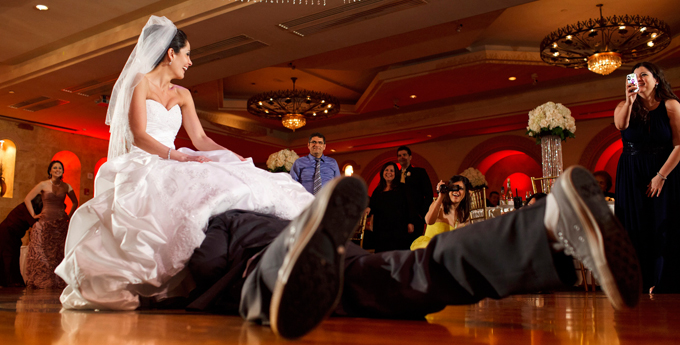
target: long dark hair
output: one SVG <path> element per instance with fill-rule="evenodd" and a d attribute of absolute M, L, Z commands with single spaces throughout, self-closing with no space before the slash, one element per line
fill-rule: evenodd
<path fill-rule="evenodd" d="M 380 171 L 380 181 L 374 192 L 374 194 L 376 190 L 380 192 L 384 191 L 387 186 L 387 182 L 384 177 L 384 172 L 388 166 L 392 166 L 395 172 L 395 176 L 390 185 L 390 189 L 395 189 L 399 186 L 401 178 L 401 173 L 397 166 L 397 164 L 393 162 L 388 162 L 383 165 Z"/>
<path fill-rule="evenodd" d="M 673 92 L 669 82 L 665 78 L 663 71 L 656 64 L 649 62 L 640 62 L 632 68 L 631 73 L 634 73 L 635 70 L 640 67 L 644 67 L 650 71 L 658 83 L 655 88 L 655 99 L 662 102 L 670 99 L 674 99 L 680 102 L 680 100 L 674 92 Z M 631 119 L 645 123 L 649 122 L 649 110 L 645 109 L 642 103 L 642 99 L 638 96 L 634 102 L 631 113 Z"/>
<path fill-rule="evenodd" d="M 167 49 L 172 48 L 176 55 L 179 53 L 181 49 L 185 47 L 188 41 L 186 34 L 181 30 L 177 28 L 175 35 L 168 46 L 160 57 L 159 57 L 154 65 L 154 68 L 158 66 L 164 59 L 167 53 Z M 153 30 L 153 27 L 152 27 L 147 30 Z"/>
<path fill-rule="evenodd" d="M 35 214 L 40 214 L 42 210 L 43 207 L 42 196 L 39 192 L 31 201 L 32 206 Z"/>
<path fill-rule="evenodd" d="M 465 223 L 468 219 L 470 214 L 471 202 L 469 192 L 472 186 L 469 180 L 465 176 L 459 175 L 454 175 L 448 182 L 448 186 L 452 186 L 456 182 L 462 182 L 465 188 L 465 192 L 464 197 L 456 209 L 456 217 L 459 223 Z M 453 205 L 448 193 L 443 193 L 442 198 L 442 203 L 445 214 L 449 214 Z"/>
<path fill-rule="evenodd" d="M 65 171 L 65 169 L 64 165 L 61 161 L 57 160 L 52 160 L 54 161 L 51 161 L 47 169 L 48 177 L 50 180 L 52 177 L 51 172 L 51 168 L 52 168 L 54 164 L 59 163 L 61 166 L 63 171 Z M 62 181 L 63 179 L 63 173 L 62 175 Z"/>

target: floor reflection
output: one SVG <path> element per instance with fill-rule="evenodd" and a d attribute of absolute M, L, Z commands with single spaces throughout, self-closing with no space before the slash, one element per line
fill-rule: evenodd
<path fill-rule="evenodd" d="M 513 342 L 528 344 L 558 344 L 569 343 L 592 344 L 597 343 L 620 344 L 614 320 L 614 311 L 607 299 L 601 294 L 590 294 L 580 293 L 576 296 L 571 294 L 526 295 L 498 300 L 486 299 L 472 306 L 450 308 L 428 317 L 428 322 L 444 324 L 453 335 L 466 335 L 479 343 L 491 344 L 502 343 L 504 339 L 513 339 Z M 463 326 L 456 325 L 454 321 L 464 319 Z"/>
<path fill-rule="evenodd" d="M 526 295 L 497 300 L 484 300 L 474 305 L 449 307 L 439 313 L 429 315 L 426 321 L 368 319 L 339 317 L 331 318 L 300 341 L 309 344 L 421 344 L 599 344 L 630 345 L 643 343 L 676 344 L 676 329 L 680 328 L 680 318 L 676 311 L 680 306 L 680 295 L 657 295 L 652 299 L 645 297 L 636 309 L 616 313 L 602 293 L 569 292 L 541 295 Z M 245 322 L 240 317 L 194 313 L 181 310 L 154 310 L 127 312 L 83 311 L 62 310 L 58 300 L 59 292 L 42 290 L 20 290 L 0 289 L 0 344 L 100 344 L 104 345 L 191 344 L 197 343 L 258 345 L 290 343 L 277 338 L 269 328 Z"/>

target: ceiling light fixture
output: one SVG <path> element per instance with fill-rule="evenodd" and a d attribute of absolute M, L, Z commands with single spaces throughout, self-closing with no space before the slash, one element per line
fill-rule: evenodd
<path fill-rule="evenodd" d="M 301 89 L 295 89 L 295 84 L 297 77 L 291 78 L 293 85 L 293 90 L 286 90 L 272 91 L 258 94 L 250 98 L 247 102 L 247 109 L 251 114 L 266 118 L 277 119 L 281 119 L 283 126 L 294 131 L 306 125 L 308 119 L 312 120 L 331 117 L 340 111 L 340 103 L 338 99 L 325 93 L 318 92 Z"/>
<path fill-rule="evenodd" d="M 608 75 L 624 63 L 640 60 L 655 54 L 666 48 L 671 42 L 670 26 L 659 19 L 636 15 L 613 16 L 605 18 L 602 14 L 602 4 L 598 4 L 600 11 L 600 19 L 591 19 L 561 28 L 545 37 L 540 46 L 541 58 L 548 64 L 557 66 L 575 68 L 582 68 L 586 67 L 593 72 L 604 75 Z"/>
<path fill-rule="evenodd" d="M 322 6 L 320 5 L 326 6 L 326 0 L 231 0 L 234 2 L 251 2 L 256 3 L 258 2 L 282 4 L 287 3 L 294 5 L 303 5 L 301 4 L 310 5 L 317 5 Z M 344 3 L 348 3 L 360 1 L 362 0 L 343 0 Z"/>
<path fill-rule="evenodd" d="M 514 77 L 509 77 L 508 80 L 513 81 L 514 81 L 518 78 Z"/>
<path fill-rule="evenodd" d="M 410 98 L 414 99 L 417 98 L 417 95 L 413 94 L 414 95 L 410 95 Z"/>
<path fill-rule="evenodd" d="M 49 9 L 46 5 L 39 4 L 35 6 L 35 8 L 41 11 L 45 11 Z"/>

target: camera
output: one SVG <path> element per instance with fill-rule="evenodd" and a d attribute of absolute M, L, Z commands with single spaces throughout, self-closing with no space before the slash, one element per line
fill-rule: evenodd
<path fill-rule="evenodd" d="M 439 188 L 439 193 L 443 194 L 454 191 L 459 191 L 463 189 L 459 185 L 455 184 L 451 186 L 445 185 L 447 184 L 441 184 Z"/>

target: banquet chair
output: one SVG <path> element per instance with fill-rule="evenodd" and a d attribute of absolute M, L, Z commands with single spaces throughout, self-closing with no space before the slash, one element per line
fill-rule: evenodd
<path fill-rule="evenodd" d="M 486 189 L 484 186 L 483 188 L 469 191 L 469 196 L 471 201 L 470 214 L 470 219 L 472 223 L 482 221 L 488 218 L 488 213 L 486 205 Z"/>
<path fill-rule="evenodd" d="M 534 194 L 538 192 L 537 185 L 537 181 L 542 184 L 541 185 L 541 192 L 546 193 L 544 194 L 549 194 L 551 190 L 551 188 L 558 176 L 549 176 L 547 177 L 531 177 L 532 188 Z M 546 181 L 543 180 L 548 180 Z"/>
<path fill-rule="evenodd" d="M 364 235 L 365 231 L 367 228 L 367 224 L 369 224 L 372 222 L 368 220 L 368 214 L 365 213 L 361 219 L 350 240 L 356 244 L 363 248 Z M 372 215 L 371 218 L 373 217 Z"/>
<path fill-rule="evenodd" d="M 596 286 L 594 278 L 592 271 L 588 270 L 580 261 L 576 260 L 578 263 L 578 267 L 577 265 L 576 270 L 580 272 L 581 277 L 583 286 L 584 286 L 586 292 L 590 291 L 589 286 L 589 284 L 592 288 L 592 291 L 595 292 L 596 290 Z M 588 282 L 588 274 L 590 277 L 590 285 Z"/>

